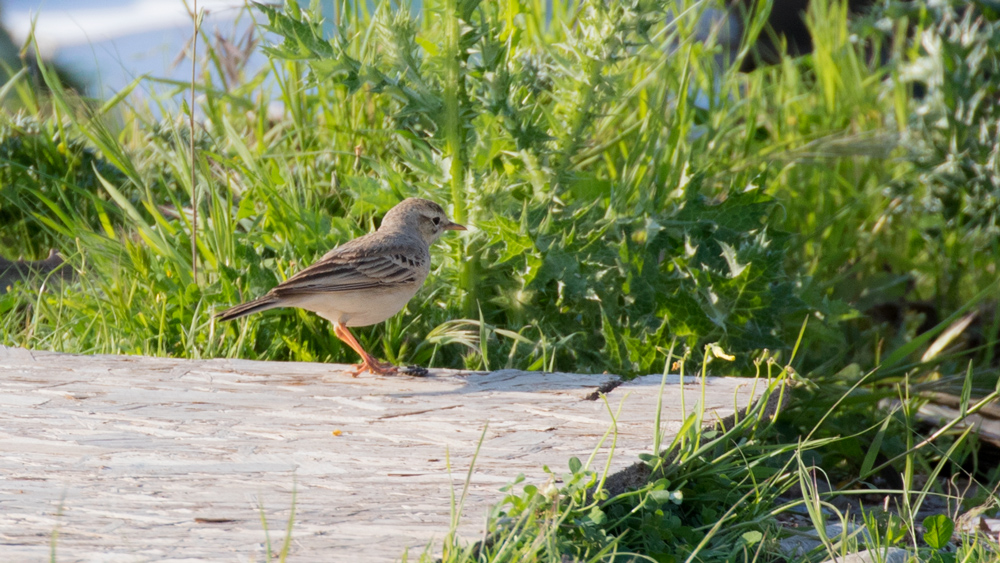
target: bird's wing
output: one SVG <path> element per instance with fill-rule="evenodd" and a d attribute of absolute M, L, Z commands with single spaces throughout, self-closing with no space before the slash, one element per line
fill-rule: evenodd
<path fill-rule="evenodd" d="M 296 274 L 273 289 L 272 294 L 281 297 L 292 295 L 361 290 L 376 288 L 389 288 L 422 282 L 422 273 L 428 271 L 429 253 L 426 244 L 414 237 L 404 237 L 391 240 L 377 238 L 370 235 L 351 241 L 330 251 L 316 263 Z"/>

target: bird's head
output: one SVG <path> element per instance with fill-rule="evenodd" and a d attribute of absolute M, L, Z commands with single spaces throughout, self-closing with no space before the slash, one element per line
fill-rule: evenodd
<path fill-rule="evenodd" d="M 432 201 L 420 198 L 407 198 L 392 208 L 384 217 L 379 230 L 397 230 L 401 229 L 414 230 L 429 245 L 436 241 L 445 231 L 452 230 L 463 231 L 467 228 L 451 221 L 441 206 Z"/>

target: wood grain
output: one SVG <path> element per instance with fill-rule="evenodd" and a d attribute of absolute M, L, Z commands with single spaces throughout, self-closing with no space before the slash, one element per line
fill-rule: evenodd
<path fill-rule="evenodd" d="M 0 347 L 0 561 L 48 561 L 54 532 L 58 561 L 264 561 L 266 537 L 260 514 L 265 514 L 273 551 L 279 549 L 296 492 L 291 561 L 396 561 L 408 548 L 411 559 L 449 531 L 451 492 L 459 493 L 483 431 L 487 426 L 458 533 L 470 542 L 479 539 L 485 514 L 504 495 L 498 490 L 523 472 L 528 483 L 545 484 L 544 464 L 561 474 L 572 455 L 586 461 L 612 423 L 605 402 L 585 399 L 605 384 L 609 406 L 621 409 L 612 471 L 624 469 L 652 447 L 654 417 L 661 376 L 647 376 L 616 387 L 616 376 L 504 371 L 477 374 L 433 369 L 428 377 L 351 377 L 341 365 L 230 360 L 192 360 L 120 356 L 83 356 Z M 763 388 L 743 379 L 708 378 L 704 391 L 707 410 L 720 418 L 748 405 Z M 679 379 L 670 376 L 663 399 L 663 422 L 669 435 L 682 421 Z M 702 387 L 689 378 L 684 387 L 689 411 L 702 399 Z M 601 447 L 594 467 L 603 468 L 610 442 Z"/>

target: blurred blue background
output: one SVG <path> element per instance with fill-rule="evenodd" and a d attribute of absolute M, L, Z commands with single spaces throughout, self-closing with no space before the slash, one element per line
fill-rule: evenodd
<path fill-rule="evenodd" d="M 85 86 L 85 94 L 96 97 L 106 97 L 122 89 L 140 75 L 190 81 L 190 60 L 182 56 L 191 39 L 192 22 L 183 0 L 0 0 L 0 22 L 15 45 L 21 46 L 29 34 L 34 18 L 36 41 L 43 58 L 58 65 Z M 227 0 L 199 0 L 198 9 L 204 11 L 203 29 L 213 39 L 217 35 L 236 43 L 255 23 L 243 1 Z M 169 88 L 146 81 L 136 91 L 154 97 Z M 267 60 L 256 49 L 247 63 L 248 70 L 259 69 Z M 204 43 L 199 40 L 199 60 L 204 52 Z"/>

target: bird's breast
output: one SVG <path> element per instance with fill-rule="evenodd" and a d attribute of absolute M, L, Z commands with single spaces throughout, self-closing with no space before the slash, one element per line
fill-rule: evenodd
<path fill-rule="evenodd" d="M 332 292 L 299 296 L 293 306 L 309 310 L 332 322 L 339 322 L 348 326 L 366 326 L 382 322 L 398 313 L 416 293 L 420 286 L 419 282 L 383 290 L 373 289 L 357 291 Z"/>

